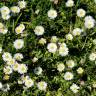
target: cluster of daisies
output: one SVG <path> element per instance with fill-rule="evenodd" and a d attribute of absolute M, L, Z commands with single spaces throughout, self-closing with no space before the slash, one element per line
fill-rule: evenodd
<path fill-rule="evenodd" d="M 3 68 L 4 75 L 3 79 L 5 80 L 9 80 L 10 76 L 13 72 L 16 72 L 22 76 L 18 79 L 18 84 L 23 84 L 25 89 L 28 88 L 33 87 L 35 83 L 34 84 L 34 80 L 29 76 L 24 74 L 26 74 L 28 70 L 28 68 L 27 64 L 20 63 L 24 57 L 22 53 L 17 53 L 12 56 L 12 54 L 8 52 L 4 52 L 2 51 L 2 47 L 0 47 L 0 53 L 2 53 L 2 58 L 5 64 L 4 69 Z M 43 45 L 47 43 L 46 49 L 49 53 L 56 54 L 54 53 L 58 54 L 63 57 L 68 55 L 70 50 L 69 49 L 65 42 L 59 42 L 59 38 L 56 36 L 52 36 L 50 41 L 48 44 L 46 39 L 41 37 L 45 32 L 46 29 L 41 25 L 37 25 L 34 29 L 34 34 L 42 38 L 40 38 L 38 43 Z M 18 13 L 24 8 L 26 8 L 26 4 L 28 4 L 24 1 L 19 1 L 18 4 L 18 6 L 12 6 L 10 9 L 6 6 L 4 6 L 1 8 L 0 9 L 2 19 L 7 20 L 11 17 L 12 14 L 10 13 L 16 14 L 14 13 Z M 93 28 L 95 25 L 95 19 L 91 16 L 86 16 L 86 11 L 84 9 L 80 8 L 81 9 L 78 9 L 76 14 L 78 18 L 84 20 L 84 28 L 89 29 Z M 77 27 L 70 31 L 69 33 L 65 35 L 66 40 L 72 41 L 75 36 L 80 36 L 84 31 L 84 29 L 83 28 L 79 28 Z M 24 48 L 24 45 L 25 43 L 23 39 L 16 39 L 13 43 L 13 47 L 17 50 Z M 55 9 L 51 9 L 46 13 L 49 19 L 53 20 L 59 15 L 57 11 Z M 25 29 L 25 25 L 23 24 L 18 24 L 20 25 L 16 26 L 15 31 L 16 35 L 20 34 L 22 35 L 24 33 Z M 37 82 L 36 84 L 39 90 L 41 90 L 45 91 L 47 88 L 47 82 L 43 81 L 39 81 L 41 82 Z M 69 71 L 64 73 L 64 80 L 68 81 L 72 81 L 70 80 L 74 79 L 74 73 Z M 76 64 L 74 60 L 68 60 L 67 59 L 66 64 L 69 69 L 71 69 L 76 66 Z M 70 90 L 71 90 L 75 93 L 77 93 L 81 87 L 74 83 L 70 86 Z M 8 30 L 6 27 L 3 23 L 0 23 L 0 33 L 5 34 L 7 34 Z M 59 72 L 63 72 L 65 68 L 65 66 L 63 62 L 57 64 L 57 69 Z M 37 75 L 41 75 L 43 70 L 40 66 L 34 69 L 34 73 Z M 72 0 L 67 0 L 66 4 L 66 7 L 71 7 L 75 6 L 74 1 Z M 92 52 L 89 56 L 89 60 L 91 61 L 95 61 L 96 59 L 96 53 L 94 52 Z M 79 67 L 76 71 L 79 75 L 83 74 L 84 70 L 82 67 Z M 38 61 L 38 58 L 35 57 L 31 60 L 34 62 Z M 3 86 L 4 86 L 1 82 L 0 85 L 0 89 L 3 90 L 4 90 Z M 10 90 L 10 88 L 8 84 L 6 84 L 6 90 Z M 40 9 L 39 11 L 39 9 L 34 12 L 37 14 L 39 14 Z M 95 40 L 92 42 L 96 44 L 96 40 Z M 49 1 L 53 1 L 55 0 L 51 0 Z"/>
<path fill-rule="evenodd" d="M 69 33 L 65 35 L 66 40 L 72 41 L 75 36 L 80 36 L 83 32 L 84 34 L 84 29 L 90 29 L 94 27 L 95 25 L 95 19 L 91 16 L 84 16 L 86 15 L 86 11 L 84 9 L 80 8 L 81 9 L 78 9 L 76 13 L 77 17 L 85 21 L 82 23 L 84 24 L 84 28 L 78 28 L 78 27 L 73 29 L 72 31 L 71 29 Z M 58 39 L 60 39 L 56 36 L 52 36 L 50 41 L 52 42 L 48 43 L 47 48 L 47 49 L 49 52 L 54 54 L 57 53 L 61 56 L 67 56 L 70 50 L 68 48 L 65 42 L 62 43 L 58 42 Z M 41 26 L 36 26 L 34 30 L 35 35 L 40 36 L 44 34 L 46 29 L 44 29 L 44 27 L 40 25 Z M 50 9 L 47 14 L 48 17 L 53 20 L 54 19 L 58 16 L 58 14 L 56 10 L 52 9 Z M 68 81 L 72 80 L 74 77 L 73 73 L 71 72 L 66 72 L 64 75 L 64 79 Z M 79 86 L 74 83 L 70 86 L 70 89 L 75 93 L 77 93 L 80 88 Z M 70 67 L 71 69 L 75 66 L 75 62 L 72 60 L 68 60 L 66 63 L 69 69 Z M 60 72 L 64 71 L 65 67 L 66 66 L 62 63 L 61 63 L 57 65 L 57 70 Z M 66 3 L 66 7 L 73 7 L 75 5 L 73 0 L 68 0 Z M 90 53 L 89 59 L 92 61 L 96 60 L 96 53 L 92 53 L 91 55 Z M 77 73 L 79 74 L 83 74 L 84 70 L 82 67 L 80 67 L 77 69 Z M 45 38 L 41 38 L 39 41 L 40 44 L 44 44 L 48 42 L 46 40 Z M 55 0 L 50 0 L 53 1 Z M 96 44 L 96 39 L 95 42 Z"/>
<path fill-rule="evenodd" d="M 26 2 L 24 1 L 19 1 L 18 4 L 18 6 L 12 6 L 10 9 L 6 6 L 4 6 L 1 8 L 0 9 L 2 19 L 7 20 L 11 17 L 12 13 L 15 14 L 20 12 L 20 10 L 26 7 Z"/>

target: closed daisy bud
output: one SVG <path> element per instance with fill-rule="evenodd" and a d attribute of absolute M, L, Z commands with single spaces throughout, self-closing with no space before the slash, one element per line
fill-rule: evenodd
<path fill-rule="evenodd" d="M 3 79 L 5 80 L 9 80 L 10 76 L 8 75 L 4 75 Z"/>

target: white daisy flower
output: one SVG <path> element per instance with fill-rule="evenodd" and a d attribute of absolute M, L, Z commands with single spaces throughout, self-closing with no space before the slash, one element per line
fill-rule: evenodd
<path fill-rule="evenodd" d="M 4 7 L 0 8 L 1 14 L 4 15 L 8 15 L 10 13 L 10 9 L 6 6 L 2 6 Z"/>
<path fill-rule="evenodd" d="M 24 33 L 23 32 L 25 28 L 25 25 L 23 24 L 21 24 L 15 28 L 15 32 L 18 34 Z"/>
<path fill-rule="evenodd" d="M 89 56 L 89 60 L 92 61 L 96 60 L 96 53 L 91 53 Z"/>
<path fill-rule="evenodd" d="M 73 68 L 75 66 L 75 62 L 72 60 L 68 60 L 66 63 L 66 64 L 69 68 Z"/>
<path fill-rule="evenodd" d="M 39 90 L 45 91 L 47 86 L 47 83 L 45 81 L 42 81 L 38 82 L 37 86 Z"/>
<path fill-rule="evenodd" d="M 81 34 L 82 30 L 83 29 L 77 28 L 75 28 L 72 33 L 74 36 L 79 36 Z"/>
<path fill-rule="evenodd" d="M 10 65 L 11 66 L 15 64 L 16 63 L 15 59 L 11 59 L 7 61 L 7 65 Z"/>
<path fill-rule="evenodd" d="M 57 47 L 56 43 L 49 43 L 47 46 L 48 51 L 52 53 L 55 53 L 57 51 Z"/>
<path fill-rule="evenodd" d="M 20 9 L 26 8 L 27 3 L 24 1 L 20 1 L 19 0 L 18 5 Z"/>
<path fill-rule="evenodd" d="M 13 71 L 11 67 L 9 66 L 5 66 L 3 71 L 4 71 L 5 74 L 11 74 Z"/>
<path fill-rule="evenodd" d="M 31 79 L 27 79 L 25 82 L 25 86 L 28 88 L 32 87 L 34 84 L 33 80 Z"/>
<path fill-rule="evenodd" d="M 64 56 L 68 55 L 69 51 L 69 49 L 67 47 L 65 43 L 61 43 L 63 44 L 60 44 L 60 47 L 58 51 L 59 51 L 59 55 Z"/>
<path fill-rule="evenodd" d="M 20 66 L 20 64 L 16 62 L 12 67 L 14 71 L 18 71 L 18 70 Z"/>
<path fill-rule="evenodd" d="M 22 74 L 27 73 L 28 68 L 27 67 L 25 64 L 20 64 L 19 66 L 18 73 Z"/>
<path fill-rule="evenodd" d="M 77 12 L 77 16 L 80 17 L 84 17 L 86 13 L 87 12 L 83 9 L 78 9 Z"/>
<path fill-rule="evenodd" d="M 81 67 L 80 66 L 77 70 L 78 75 L 79 74 L 82 74 L 84 71 L 85 70 Z"/>
<path fill-rule="evenodd" d="M 94 27 L 95 25 L 95 21 L 92 16 L 86 16 L 85 19 L 85 23 L 84 24 L 86 28 L 90 29 Z"/>
<path fill-rule="evenodd" d="M 57 11 L 53 9 L 50 9 L 47 14 L 49 15 L 47 16 L 51 19 L 55 19 L 57 16 Z"/>
<path fill-rule="evenodd" d="M 42 45 L 46 44 L 46 39 L 45 38 L 41 38 L 39 41 L 39 44 L 43 44 Z"/>
<path fill-rule="evenodd" d="M 0 33 L 5 34 L 7 34 L 8 30 L 7 28 L 2 28 L 1 30 L 0 28 Z"/>
<path fill-rule="evenodd" d="M 36 26 L 34 30 L 35 34 L 38 36 L 45 34 L 44 33 L 44 27 L 42 26 Z"/>
<path fill-rule="evenodd" d="M 17 6 L 13 6 L 12 8 L 11 6 L 11 11 L 14 13 L 19 13 L 20 12 L 20 8 Z"/>
<path fill-rule="evenodd" d="M 70 85 L 70 89 L 75 93 L 77 93 L 79 90 L 81 88 L 77 85 L 73 83 L 71 87 Z"/>
<path fill-rule="evenodd" d="M 57 66 L 57 70 L 60 72 L 61 72 L 65 69 L 65 65 L 63 63 L 59 63 Z"/>
<path fill-rule="evenodd" d="M 73 38 L 72 34 L 68 33 L 66 36 L 66 39 L 71 41 Z"/>
<path fill-rule="evenodd" d="M 23 59 L 23 55 L 21 53 L 17 53 L 14 55 L 14 59 L 20 61 Z"/>
<path fill-rule="evenodd" d="M 16 49 L 20 49 L 24 47 L 24 43 L 23 39 L 18 39 L 14 41 L 14 46 Z"/>
<path fill-rule="evenodd" d="M 64 79 L 67 80 L 72 80 L 73 78 L 73 74 L 70 72 L 66 72 L 64 75 Z"/>
<path fill-rule="evenodd" d="M 51 38 L 51 42 L 56 43 L 58 40 L 57 36 L 52 36 Z"/>
<path fill-rule="evenodd" d="M 68 0 L 66 3 L 66 7 L 73 7 L 74 5 L 74 1 L 72 0 Z"/>
<path fill-rule="evenodd" d="M 10 53 L 8 52 L 4 52 L 2 56 L 3 60 L 6 61 L 10 61 L 8 60 L 12 59 L 12 57 Z"/>
<path fill-rule="evenodd" d="M 7 20 L 10 18 L 10 15 L 8 14 L 9 15 L 3 14 L 1 15 L 2 19 Z"/>

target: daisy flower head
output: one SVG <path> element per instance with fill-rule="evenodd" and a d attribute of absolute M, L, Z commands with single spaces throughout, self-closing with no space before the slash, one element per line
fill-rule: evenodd
<path fill-rule="evenodd" d="M 10 14 L 10 9 L 6 6 L 4 6 L 0 8 L 1 13 L 2 15 L 6 15 Z"/>
<path fill-rule="evenodd" d="M 55 19 L 57 16 L 57 11 L 53 9 L 50 9 L 47 14 L 49 15 L 47 16 L 51 19 Z"/>
<path fill-rule="evenodd" d="M 21 61 L 23 58 L 23 54 L 19 53 L 15 53 L 17 54 L 14 54 L 14 59 L 18 61 Z"/>
<path fill-rule="evenodd" d="M 59 55 L 63 56 L 67 56 L 69 52 L 69 49 L 67 47 L 65 43 L 61 43 L 63 44 L 60 44 L 59 50 L 57 51 L 59 51 Z"/>
<path fill-rule="evenodd" d="M 73 83 L 70 87 L 70 89 L 74 92 L 72 93 L 77 93 L 79 91 L 80 87 L 77 85 Z"/>
<path fill-rule="evenodd" d="M 74 5 L 74 1 L 72 0 L 68 0 L 66 3 L 66 7 L 73 7 Z"/>
<path fill-rule="evenodd" d="M 95 21 L 93 17 L 91 16 L 86 16 L 85 19 L 85 24 L 84 22 L 85 28 L 86 28 L 90 29 L 94 27 L 95 25 Z"/>
<path fill-rule="evenodd" d="M 20 64 L 18 71 L 18 73 L 22 74 L 27 73 L 28 67 L 24 64 Z"/>
<path fill-rule="evenodd" d="M 82 74 L 84 71 L 85 70 L 81 67 L 80 66 L 77 70 L 78 75 L 79 74 Z"/>
<path fill-rule="evenodd" d="M 69 60 L 65 62 L 67 63 L 65 64 L 69 67 L 67 68 L 73 68 L 75 66 L 75 62 L 73 60 Z"/>
<path fill-rule="evenodd" d="M 23 0 L 24 1 L 20 1 L 19 0 L 18 5 L 20 9 L 26 8 L 27 3 Z"/>
<path fill-rule="evenodd" d="M 9 14 L 5 15 L 7 14 L 2 14 L 1 16 L 3 20 L 7 20 L 11 17 L 10 16 Z"/>
<path fill-rule="evenodd" d="M 63 63 L 59 63 L 57 66 L 57 70 L 60 72 L 61 72 L 65 69 L 65 65 Z"/>
<path fill-rule="evenodd" d="M 89 56 L 89 60 L 91 61 L 95 61 L 96 59 L 96 53 L 92 52 Z"/>
<path fill-rule="evenodd" d="M 87 12 L 83 9 L 81 8 L 77 10 L 77 16 L 80 17 L 84 17 L 86 13 Z"/>
<path fill-rule="evenodd" d="M 25 28 L 25 25 L 23 24 L 21 24 L 15 28 L 15 32 L 18 34 L 24 33 L 23 32 Z"/>
<path fill-rule="evenodd" d="M 47 46 L 48 51 L 52 53 L 55 53 L 57 51 L 57 47 L 56 43 L 49 43 Z"/>
<path fill-rule="evenodd" d="M 24 47 L 24 40 L 22 39 L 18 39 L 14 41 L 14 46 L 16 49 L 20 49 Z"/>
<path fill-rule="evenodd" d="M 37 86 L 39 90 L 46 91 L 47 83 L 45 81 L 41 81 L 37 83 Z"/>
<path fill-rule="evenodd" d="M 51 38 L 51 42 L 56 43 L 58 40 L 57 36 L 52 36 Z"/>
<path fill-rule="evenodd" d="M 6 61 L 10 61 L 8 60 L 12 59 L 12 55 L 8 52 L 4 52 L 2 56 L 3 60 Z"/>
<path fill-rule="evenodd" d="M 20 8 L 17 6 L 12 6 L 11 9 L 12 12 L 15 13 L 19 13 L 20 12 Z"/>
<path fill-rule="evenodd" d="M 45 30 L 44 31 L 44 27 L 42 26 L 36 26 L 34 30 L 35 34 L 38 36 L 43 35 Z"/>
<path fill-rule="evenodd" d="M 71 41 L 73 38 L 72 34 L 68 33 L 66 36 L 66 39 Z"/>
<path fill-rule="evenodd" d="M 45 38 L 41 38 L 39 41 L 39 44 L 43 44 L 42 45 L 46 44 L 46 39 Z"/>
<path fill-rule="evenodd" d="M 73 35 L 75 36 L 79 36 L 81 34 L 82 30 L 83 29 L 77 28 L 75 28 L 72 32 Z"/>
<path fill-rule="evenodd" d="M 8 66 L 5 66 L 3 71 L 4 71 L 5 74 L 11 74 L 13 72 L 12 67 Z"/>
<path fill-rule="evenodd" d="M 30 78 L 28 79 L 26 79 L 25 82 L 25 86 L 28 88 L 32 87 L 34 84 L 33 80 Z"/>
<path fill-rule="evenodd" d="M 64 75 L 64 79 L 69 81 L 70 80 L 74 79 L 73 78 L 73 74 L 70 72 L 66 72 Z"/>

